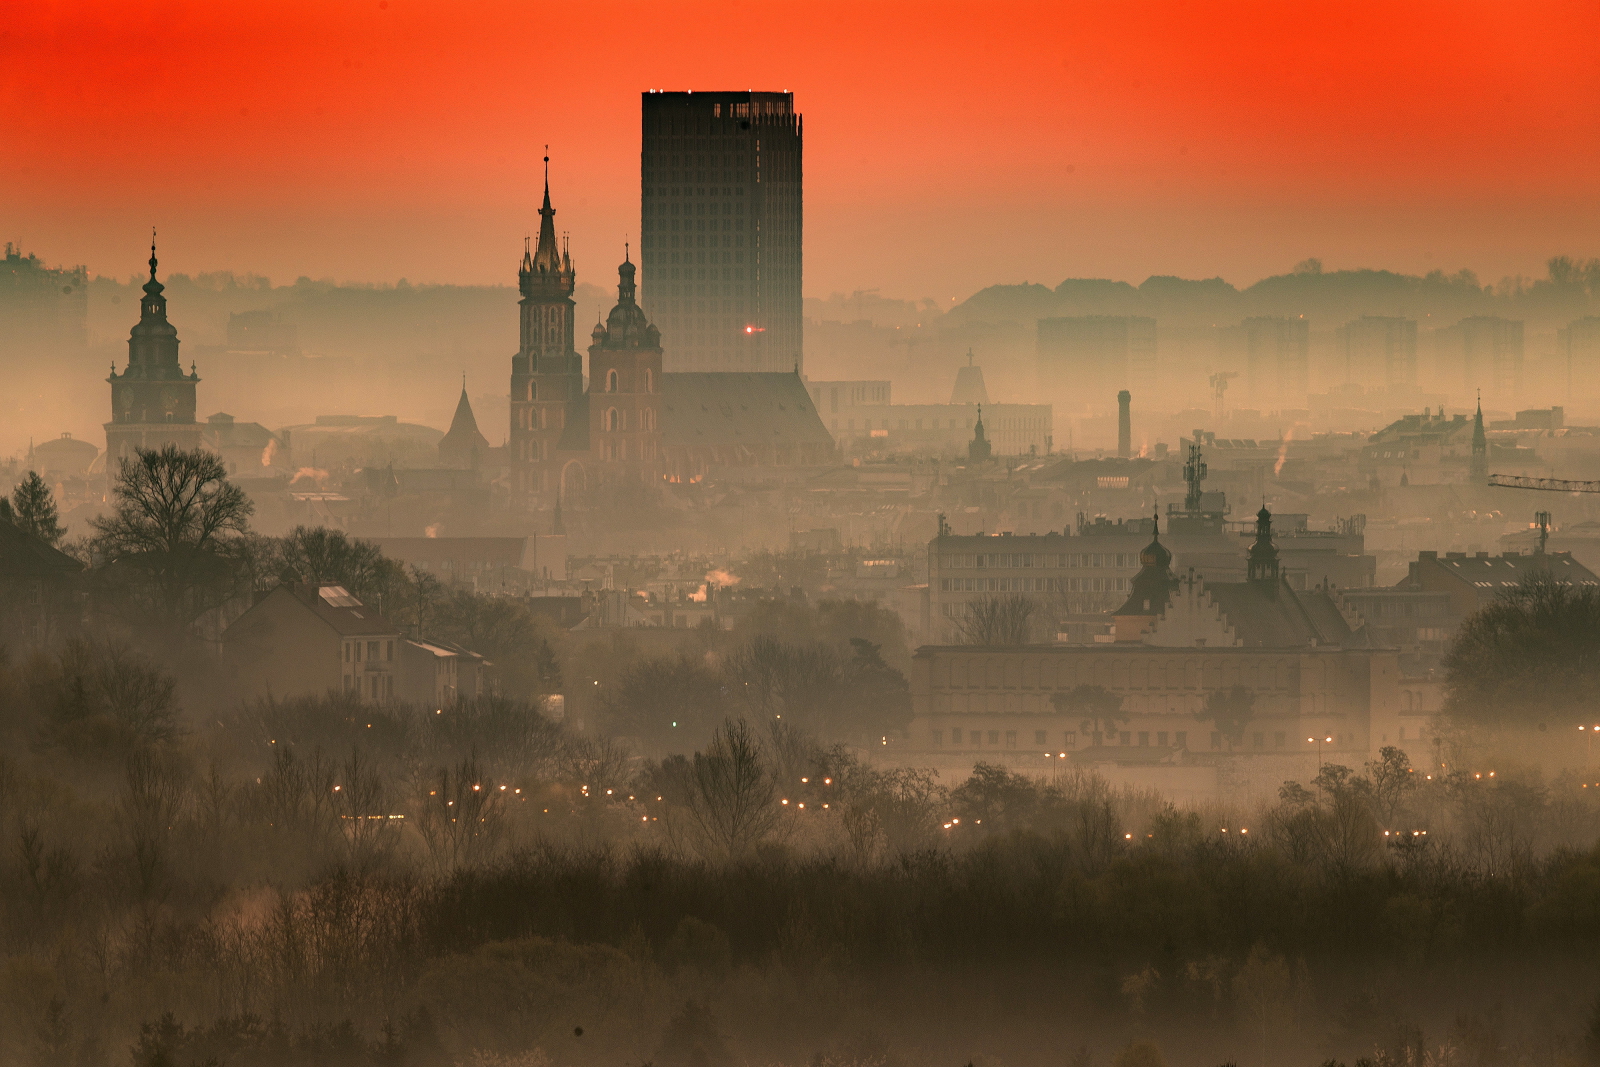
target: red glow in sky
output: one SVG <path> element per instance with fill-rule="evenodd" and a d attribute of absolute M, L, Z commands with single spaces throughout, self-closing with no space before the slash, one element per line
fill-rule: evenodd
<path fill-rule="evenodd" d="M 125 277 L 140 269 L 149 225 L 161 226 L 164 264 L 187 273 L 217 269 L 379 281 L 510 283 L 537 205 L 540 158 L 549 142 L 559 228 L 570 230 L 581 279 L 607 285 L 625 237 L 637 229 L 639 92 L 648 89 L 793 89 L 806 131 L 806 293 L 866 289 L 948 301 L 991 283 L 1081 276 L 1222 275 L 1242 285 L 1316 255 L 1329 267 L 1473 268 L 1486 278 L 1538 272 L 1549 254 L 1600 255 L 1600 3 L 1551 3 L 997 3 L 454 3 L 443 0 L 118 4 L 21 1 L 0 26 L 3 235 L 54 261 Z"/>

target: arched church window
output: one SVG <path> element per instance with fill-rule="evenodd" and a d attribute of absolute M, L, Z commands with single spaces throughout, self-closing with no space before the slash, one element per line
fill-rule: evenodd
<path fill-rule="evenodd" d="M 528 394 L 527 399 L 530 401 L 536 401 L 538 398 L 537 382 L 528 382 Z"/>
<path fill-rule="evenodd" d="M 606 392 L 618 392 L 618 376 L 617 371 L 613 369 L 607 372 L 606 383 Z"/>
<path fill-rule="evenodd" d="M 644 391 L 647 393 L 653 393 L 653 371 L 647 367 L 644 372 Z"/>
<path fill-rule="evenodd" d="M 621 429 L 621 418 L 618 409 L 614 408 L 607 409 L 605 421 L 605 429 L 608 431 L 617 431 Z"/>

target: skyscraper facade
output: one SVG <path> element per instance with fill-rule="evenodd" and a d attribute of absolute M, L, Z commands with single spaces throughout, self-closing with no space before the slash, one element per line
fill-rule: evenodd
<path fill-rule="evenodd" d="M 792 372 L 802 368 L 802 124 L 789 92 L 653 92 L 642 95 L 641 244 L 643 303 L 661 329 L 665 371 Z"/>

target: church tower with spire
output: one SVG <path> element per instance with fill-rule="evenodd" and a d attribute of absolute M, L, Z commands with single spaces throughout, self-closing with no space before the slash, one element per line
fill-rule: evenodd
<path fill-rule="evenodd" d="M 1488 450 L 1483 421 L 1480 394 L 1474 418 L 1469 473 L 1469 483 L 1480 486 L 1488 484 Z"/>
<path fill-rule="evenodd" d="M 554 499 L 559 490 L 561 460 L 555 455 L 569 424 L 580 421 L 583 398 L 583 362 L 575 347 L 574 303 L 575 273 L 568 251 L 558 245 L 554 227 L 546 155 L 544 191 L 537 247 L 526 249 L 519 271 L 520 344 L 511 371 L 509 454 L 514 494 L 532 507 Z"/>
<path fill-rule="evenodd" d="M 636 301 L 635 267 L 625 248 L 625 260 L 619 267 L 618 301 L 603 324 L 595 324 L 589 350 L 590 395 L 589 405 L 591 453 L 601 480 L 610 485 L 649 485 L 659 480 L 662 459 L 660 419 L 662 372 L 662 351 L 659 332 Z"/>
<path fill-rule="evenodd" d="M 186 450 L 201 447 L 201 428 L 196 422 L 196 388 L 199 378 L 193 367 L 187 375 L 180 366 L 178 333 L 168 320 L 164 287 L 157 279 L 157 257 L 153 232 L 149 265 L 150 277 L 144 286 L 140 320 L 132 329 L 129 341 L 129 359 L 125 371 L 119 375 L 113 365 L 109 378 L 112 394 L 112 420 L 106 424 L 108 471 L 114 472 L 117 461 L 132 457 L 136 448 L 156 449 L 170 443 Z"/>

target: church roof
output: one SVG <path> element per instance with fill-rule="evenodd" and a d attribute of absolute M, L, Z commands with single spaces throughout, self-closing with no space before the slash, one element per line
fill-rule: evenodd
<path fill-rule="evenodd" d="M 957 376 L 950 401 L 951 404 L 989 404 L 989 400 L 981 367 L 970 365 L 958 368 Z"/>
<path fill-rule="evenodd" d="M 690 446 L 755 444 L 816 445 L 831 449 L 834 443 L 799 376 L 792 372 L 682 372 L 662 374 L 662 428 L 665 444 Z"/>
<path fill-rule="evenodd" d="M 490 446 L 479 430 L 464 385 L 450 429 L 440 441 L 438 446 L 441 456 L 458 455 L 462 458 L 476 456 L 481 459 L 486 455 Z"/>
<path fill-rule="evenodd" d="M 1250 581 L 1239 583 L 1205 583 L 1204 590 L 1218 607 L 1244 646 L 1260 648 L 1290 648 L 1314 646 L 1352 647 L 1361 644 L 1330 596 L 1320 590 L 1295 591 L 1283 579 L 1276 582 Z"/>

